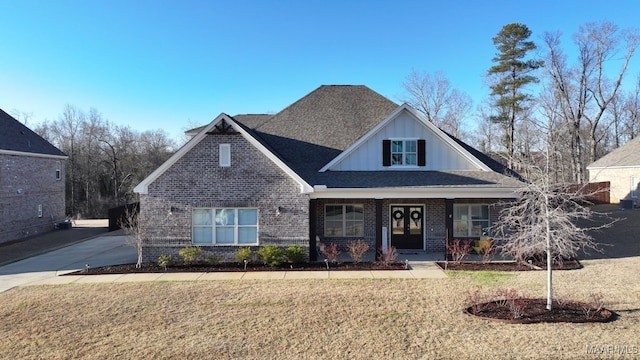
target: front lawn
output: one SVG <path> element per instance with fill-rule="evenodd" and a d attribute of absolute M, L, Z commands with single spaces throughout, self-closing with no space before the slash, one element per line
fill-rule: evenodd
<path fill-rule="evenodd" d="M 526 358 L 601 359 L 620 355 L 611 351 L 639 351 L 640 342 L 640 278 L 637 274 L 639 257 L 583 261 L 584 269 L 554 273 L 555 290 L 561 297 L 584 301 L 597 291 L 605 296 L 605 306 L 619 314 L 619 320 L 602 324 L 549 324 L 515 325 L 480 320 L 463 315 L 467 291 L 481 285 L 484 289 L 513 288 L 530 297 L 545 297 L 545 272 L 518 272 L 508 276 L 489 273 L 479 279 L 461 273 L 446 279 L 406 280 L 316 280 L 160 282 L 122 284 L 77 284 L 58 286 L 36 286 L 19 288 L 0 294 L 0 359 L 104 359 L 108 358 L 199 359 L 254 359 L 277 358 L 319 359 Z M 639 352 L 625 358 L 640 357 Z M 596 356 L 588 352 L 601 351 Z"/>

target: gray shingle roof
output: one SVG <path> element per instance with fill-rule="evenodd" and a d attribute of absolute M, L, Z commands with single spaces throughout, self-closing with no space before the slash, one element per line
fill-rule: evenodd
<path fill-rule="evenodd" d="M 410 187 L 454 187 L 458 186 L 475 187 L 519 187 L 519 175 L 453 136 L 452 139 L 491 168 L 495 172 L 477 171 L 444 172 L 440 171 L 337 171 L 317 172 L 325 165 L 392 113 L 399 106 L 365 86 L 348 86 L 334 85 L 320 87 L 275 115 L 269 117 L 265 115 L 258 118 L 243 118 L 242 115 L 233 117 L 237 122 L 311 185 L 325 185 L 331 188 L 377 188 L 405 186 Z"/>
<path fill-rule="evenodd" d="M 0 150 L 4 150 L 47 155 L 58 156 L 67 156 L 63 152 L 8 114 L 0 109 Z"/>
<path fill-rule="evenodd" d="M 640 136 L 631 140 L 624 145 L 616 149 L 589 165 L 588 168 L 610 167 L 627 166 L 640 166 Z"/>
<path fill-rule="evenodd" d="M 323 85 L 273 116 L 267 121 L 254 128 L 260 132 L 296 140 L 342 151 L 351 145 L 396 109 L 398 105 L 365 86 L 359 85 Z"/>

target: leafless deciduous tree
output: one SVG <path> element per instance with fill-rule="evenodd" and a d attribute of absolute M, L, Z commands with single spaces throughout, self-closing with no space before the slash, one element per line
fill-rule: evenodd
<path fill-rule="evenodd" d="M 520 197 L 516 200 L 505 205 L 499 215 L 498 221 L 493 224 L 490 229 L 494 238 L 501 244 L 500 249 L 502 253 L 526 264 L 529 258 L 537 256 L 546 255 L 547 270 L 547 309 L 551 310 L 553 297 L 552 276 L 552 264 L 567 258 L 576 258 L 580 250 L 599 250 L 597 246 L 589 232 L 612 226 L 613 221 L 606 224 L 589 227 L 581 227 L 577 225 L 579 221 L 591 219 L 595 213 L 587 206 L 586 197 L 591 194 L 585 194 L 578 189 L 571 189 L 565 186 L 553 184 L 553 175 L 550 170 L 551 158 L 547 152 L 545 168 L 535 167 L 531 170 L 538 173 L 536 182 L 527 182 L 519 192 Z"/>
<path fill-rule="evenodd" d="M 407 95 L 401 99 L 425 115 L 428 121 L 433 123 L 440 128 L 454 136 L 461 138 L 465 138 L 467 134 L 463 132 L 462 125 L 470 110 L 472 105 L 472 101 L 469 95 L 452 87 L 449 81 L 442 72 L 436 72 L 432 74 L 412 70 L 411 74 L 406 78 L 402 85 L 405 90 Z"/>
<path fill-rule="evenodd" d="M 140 133 L 127 126 L 115 126 L 105 119 L 99 111 L 93 108 L 86 112 L 68 104 L 57 121 L 43 123 L 33 130 L 65 152 L 69 157 L 66 166 L 66 199 L 68 216 L 89 218 L 106 216 L 108 208 L 136 201 L 136 197 L 132 191 L 133 187 L 164 162 L 173 152 L 175 144 L 163 130 L 151 130 Z"/>
<path fill-rule="evenodd" d="M 136 268 L 140 268 L 143 261 L 143 256 L 144 242 L 147 237 L 144 226 L 139 225 L 144 223 L 145 219 L 141 218 L 138 206 L 126 206 L 124 214 L 119 225 L 124 231 L 127 236 L 127 244 L 136 248 L 137 252 L 137 257 Z"/>
<path fill-rule="evenodd" d="M 577 48 L 578 58 L 574 65 L 567 65 L 567 57 L 561 47 L 561 35 L 558 31 L 544 33 L 543 40 L 546 50 L 545 68 L 549 81 L 560 104 L 560 110 L 570 135 L 570 150 L 574 181 L 579 182 L 586 180 L 585 171 L 587 163 L 595 161 L 598 156 L 598 147 L 603 137 L 602 128 L 606 119 L 605 114 L 619 91 L 630 62 L 638 46 L 638 34 L 630 30 L 619 31 L 616 25 L 609 22 L 587 23 L 574 35 L 574 42 Z M 609 79 L 607 75 L 616 64 L 618 68 L 613 79 Z M 588 142 L 584 141 L 583 131 L 585 127 Z M 588 150 L 585 158 L 584 148 Z M 618 56 L 622 51 L 622 57 Z"/>

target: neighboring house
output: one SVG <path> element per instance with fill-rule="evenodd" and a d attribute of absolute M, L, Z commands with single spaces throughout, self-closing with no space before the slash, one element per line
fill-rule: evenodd
<path fill-rule="evenodd" d="M 586 167 L 589 174 L 589 182 L 610 182 L 610 203 L 618 203 L 622 200 L 631 200 L 636 206 L 640 189 L 638 184 L 640 179 L 640 138 L 634 138 L 622 146 L 616 149 Z"/>
<path fill-rule="evenodd" d="M 274 115 L 220 115 L 207 125 L 189 132 L 193 137 L 166 162 L 139 184 L 134 191 L 140 194 L 141 212 L 148 238 L 143 252 L 146 260 L 156 260 L 160 254 L 174 254 L 184 246 L 201 246 L 205 252 L 230 255 L 240 246 L 286 245 L 293 244 L 309 246 L 311 260 L 316 257 L 317 237 L 324 243 L 338 243 L 343 249 L 350 240 L 363 239 L 374 249 L 380 249 L 389 242 L 397 248 L 443 253 L 445 238 L 478 238 L 498 215 L 495 205 L 500 199 L 513 199 L 521 185 L 518 175 L 459 140 L 443 132 L 408 105 L 398 105 L 364 86 L 322 86 Z"/>
<path fill-rule="evenodd" d="M 55 224 L 65 220 L 65 161 L 68 157 L 60 150 L 5 112 L 0 109 L 0 243 L 23 238 L 49 231 L 54 229 Z"/>

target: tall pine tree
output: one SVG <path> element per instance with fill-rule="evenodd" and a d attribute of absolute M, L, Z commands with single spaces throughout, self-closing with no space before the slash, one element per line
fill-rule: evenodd
<path fill-rule="evenodd" d="M 536 48 L 535 42 L 528 40 L 532 33 L 525 24 L 512 23 L 504 26 L 492 40 L 498 51 L 496 55 L 492 60 L 495 64 L 487 71 L 493 80 L 491 87 L 491 95 L 494 99 L 493 104 L 497 114 L 491 117 L 492 121 L 501 125 L 505 133 L 504 139 L 508 157 L 509 167 L 513 166 L 515 125 L 519 115 L 527 108 L 526 102 L 531 98 L 524 90 L 526 85 L 538 82 L 538 78 L 530 74 L 544 63 L 540 60 L 524 59 L 528 52 Z"/>

